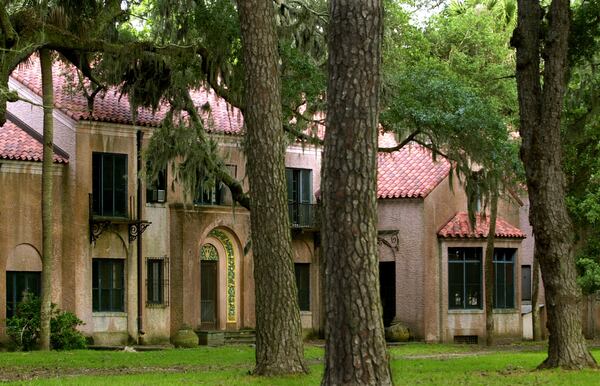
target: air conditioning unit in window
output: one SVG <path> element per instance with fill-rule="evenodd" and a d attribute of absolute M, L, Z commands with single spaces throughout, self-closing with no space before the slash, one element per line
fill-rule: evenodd
<path fill-rule="evenodd" d="M 166 194 L 165 190 L 152 190 L 148 192 L 150 193 L 150 197 L 147 198 L 149 202 L 151 202 L 164 203 L 166 199 Z"/>
<path fill-rule="evenodd" d="M 164 190 L 157 190 L 157 202 L 162 203 L 164 203 L 166 199 L 166 191 Z"/>

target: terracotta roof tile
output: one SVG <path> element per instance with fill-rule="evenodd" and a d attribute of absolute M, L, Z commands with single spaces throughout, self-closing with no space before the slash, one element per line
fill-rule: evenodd
<path fill-rule="evenodd" d="M 431 151 L 419 145 L 411 143 L 399 150 L 391 153 L 378 153 L 378 170 L 377 193 L 378 198 L 410 198 L 425 197 L 448 175 L 450 168 L 449 162 L 441 157 L 433 162 Z M 379 147 L 394 147 L 397 143 L 390 134 L 380 135 Z"/>
<path fill-rule="evenodd" d="M 124 124 L 133 124 L 131 113 L 131 108 L 128 98 L 119 94 L 118 90 L 114 87 L 97 95 L 94 101 L 94 108 L 91 116 L 87 108 L 87 100 L 81 93 L 73 90 L 73 79 L 78 79 L 75 67 L 55 62 L 53 74 L 56 107 L 75 120 L 86 120 Z M 240 134 L 243 127 L 243 121 L 241 113 L 237 108 L 232 107 L 219 97 L 211 90 L 197 90 L 192 92 L 192 97 L 202 116 L 209 132 L 228 134 Z M 41 80 L 39 60 L 32 58 L 29 65 L 23 65 L 13 72 L 11 76 L 37 94 L 41 96 Z M 135 124 L 143 126 L 158 126 L 166 114 L 168 106 L 163 105 L 154 114 L 151 109 L 142 108 L 138 109 L 138 115 Z"/>
<path fill-rule="evenodd" d="M 36 139 L 12 122 L 7 120 L 4 126 L 0 127 L 0 159 L 30 161 L 41 162 L 43 157 L 43 151 L 42 144 Z M 68 163 L 68 160 L 55 153 L 54 158 L 54 163 Z"/>
<path fill-rule="evenodd" d="M 476 223 L 474 231 L 472 231 L 469 223 L 468 214 L 465 212 L 458 212 L 450 221 L 439 230 L 438 236 L 444 238 L 486 238 L 489 231 L 489 216 L 483 217 L 480 213 L 476 217 Z M 512 225 L 499 216 L 496 221 L 496 227 L 495 238 L 526 238 L 525 234 L 518 228 Z"/>

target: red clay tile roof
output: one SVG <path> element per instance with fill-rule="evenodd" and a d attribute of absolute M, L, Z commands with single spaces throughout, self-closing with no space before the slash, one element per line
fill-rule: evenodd
<path fill-rule="evenodd" d="M 43 157 L 42 155 L 43 151 L 42 144 L 36 139 L 20 128 L 12 122 L 7 120 L 4 126 L 0 127 L 0 159 L 31 161 L 41 162 Z M 55 153 L 54 158 L 54 163 L 68 163 L 68 160 Z"/>
<path fill-rule="evenodd" d="M 95 96 L 93 113 L 91 116 L 87 108 L 87 101 L 80 91 L 73 90 L 73 79 L 77 79 L 77 74 L 75 68 L 61 63 L 55 63 L 53 71 L 53 76 L 55 95 L 55 106 L 75 120 L 86 120 L 124 124 L 133 124 L 130 104 L 128 98 L 120 95 L 116 88 L 112 87 L 107 91 Z M 233 108 L 220 98 L 211 90 L 197 90 L 192 92 L 192 97 L 202 116 L 209 132 L 228 134 L 240 134 L 243 126 L 242 114 L 237 108 Z M 30 64 L 21 66 L 12 73 L 12 77 L 37 94 L 41 96 L 41 78 L 39 60 L 32 58 Z M 155 114 L 149 109 L 138 109 L 136 125 L 147 126 L 158 126 L 167 111 L 167 106 L 161 106 Z M 206 106 L 211 106 L 207 111 Z"/>
<path fill-rule="evenodd" d="M 484 218 L 480 214 L 476 216 L 476 223 L 475 230 L 472 231 L 469 223 L 468 214 L 465 212 L 458 212 L 451 220 L 438 231 L 438 236 L 444 238 L 486 238 L 489 231 L 489 215 Z M 498 217 L 496 221 L 496 227 L 495 238 L 526 238 L 525 234 L 518 228 L 512 225 L 500 217 Z"/>
<path fill-rule="evenodd" d="M 377 192 L 378 198 L 412 198 L 425 197 L 449 174 L 450 166 L 448 161 L 440 157 L 434 162 L 432 158 L 431 151 L 419 145 L 411 143 L 399 150 L 391 153 L 378 153 L 378 169 Z M 387 135 L 380 136 L 380 147 L 392 147 L 397 143 Z"/>

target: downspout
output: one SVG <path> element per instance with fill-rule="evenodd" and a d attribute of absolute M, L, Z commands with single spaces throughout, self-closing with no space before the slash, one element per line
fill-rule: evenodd
<path fill-rule="evenodd" d="M 138 314 L 137 318 L 138 324 L 138 344 L 143 344 L 143 336 L 145 333 L 143 327 L 143 298 L 142 300 L 143 292 L 143 262 L 142 235 L 138 227 L 137 243 L 137 282 L 138 286 L 137 290 L 138 308 Z M 143 132 L 139 129 L 136 136 L 137 144 L 137 180 L 137 217 L 136 219 L 138 222 L 137 226 L 140 227 L 140 222 L 142 218 L 142 183 L 140 175 L 140 171 L 142 170 L 142 156 L 141 152 L 142 146 Z"/>

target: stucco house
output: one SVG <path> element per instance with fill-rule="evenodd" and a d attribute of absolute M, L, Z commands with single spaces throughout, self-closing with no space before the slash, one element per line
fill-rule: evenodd
<path fill-rule="evenodd" d="M 169 169 L 150 187 L 140 178 L 141 163 L 138 156 L 160 121 L 163 113 L 140 110 L 134 123 L 127 99 L 110 90 L 95 99 L 93 114 L 89 114 L 86 101 L 61 74 L 72 70 L 58 65 L 54 72 L 55 100 L 55 265 L 52 297 L 59 307 L 75 312 L 86 324 L 81 329 L 98 345 L 167 343 L 184 325 L 199 330 L 236 331 L 255 326 L 252 252 L 249 241 L 249 212 L 232 203 L 230 192 L 217 181 L 216 188 L 202 190 L 195 201 L 188 200 Z M 381 291 L 386 325 L 394 319 L 407 323 L 416 339 L 431 341 L 472 341 L 485 336 L 483 266 L 487 224 L 481 216 L 473 232 L 466 221 L 466 195 L 458 182 L 449 180 L 450 165 L 444 160 L 433 161 L 429 151 L 413 143 L 397 152 L 379 155 L 378 199 Z M 41 153 L 42 113 L 40 107 L 20 101 L 9 105 L 8 121 L 0 130 L 0 329 L 0 341 L 6 340 L 3 320 L 12 314 L 25 289 L 39 293 L 41 237 Z M 316 193 L 320 184 L 321 149 L 317 147 L 291 143 L 286 152 L 289 209 L 299 301 L 303 328 L 317 330 L 322 329 L 322 275 L 318 228 L 315 222 Z M 532 247 L 525 206 L 517 197 L 501 203 L 496 235 L 496 311 L 497 334 L 519 340 L 523 333 L 521 307 L 531 295 L 531 273 Z M 198 107 L 210 104 L 210 113 L 202 109 L 211 136 L 216 139 L 231 174 L 245 183 L 245 160 L 241 145 L 244 124 L 241 114 L 208 90 L 194 93 Z M 41 104 L 41 86 L 38 63 L 15 71 L 9 85 L 26 99 Z M 382 144 L 395 143 L 392 135 L 381 136 Z"/>

